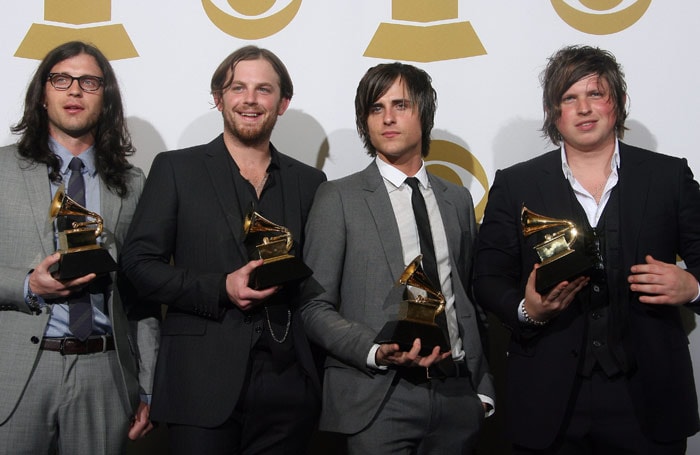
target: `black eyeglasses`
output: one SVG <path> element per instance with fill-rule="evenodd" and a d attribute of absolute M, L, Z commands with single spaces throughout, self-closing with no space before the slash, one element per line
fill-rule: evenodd
<path fill-rule="evenodd" d="M 100 77 L 88 75 L 84 75 L 79 77 L 75 77 L 64 73 L 49 73 L 47 79 L 56 90 L 66 91 L 72 86 L 73 81 L 77 80 L 80 87 L 83 91 L 90 92 L 94 92 L 100 89 L 104 82 L 104 79 Z"/>

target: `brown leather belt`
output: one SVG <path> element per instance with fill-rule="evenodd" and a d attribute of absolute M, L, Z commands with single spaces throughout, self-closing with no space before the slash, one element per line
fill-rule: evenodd
<path fill-rule="evenodd" d="M 63 355 L 74 355 L 87 354 L 110 351 L 115 349 L 114 337 L 110 336 L 104 336 L 88 338 L 87 340 L 81 341 L 75 338 L 43 338 L 41 342 L 40 348 L 44 350 L 59 352 Z"/>

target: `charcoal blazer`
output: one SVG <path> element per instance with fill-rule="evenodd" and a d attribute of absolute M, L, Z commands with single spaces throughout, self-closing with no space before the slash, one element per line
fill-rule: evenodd
<path fill-rule="evenodd" d="M 353 434 L 365 428 L 376 414 L 391 386 L 396 370 L 379 371 L 367 367 L 367 357 L 376 336 L 386 322 L 398 318 L 398 304 L 385 305 L 385 298 L 402 273 L 405 267 L 399 231 L 386 187 L 374 161 L 363 171 L 341 179 L 324 183 L 318 190 L 306 229 L 305 261 L 315 271 L 314 278 L 319 285 L 318 292 L 303 305 L 302 314 L 309 338 L 326 349 L 328 356 L 325 366 L 322 412 L 320 426 L 322 430 Z M 479 314 L 468 297 L 474 240 L 476 229 L 471 196 L 466 189 L 429 174 L 447 236 L 456 314 L 472 382 L 476 393 L 494 397 L 492 381 L 482 349 Z"/>
<path fill-rule="evenodd" d="M 242 389 L 251 348 L 260 336 L 263 320 L 255 321 L 250 313 L 241 311 L 229 301 L 224 287 L 225 275 L 249 263 L 243 242 L 243 211 L 239 206 L 231 170 L 231 158 L 221 135 L 209 143 L 181 150 L 160 153 L 154 160 L 122 257 L 124 270 L 133 282 L 141 297 L 152 305 L 167 305 L 167 312 L 162 325 L 162 340 L 157 367 L 151 415 L 154 420 L 205 427 L 218 426 L 231 416 Z M 285 225 L 300 245 L 304 242 L 303 227 L 317 187 L 326 178 L 322 172 L 279 153 L 281 184 L 283 188 Z M 292 314 L 292 332 L 298 360 L 320 393 L 320 387 L 309 345 L 297 316 Z M 289 302 L 294 312 L 296 302 Z"/>
<path fill-rule="evenodd" d="M 475 270 L 475 294 L 478 302 L 496 315 L 512 331 L 507 354 L 506 407 L 508 433 L 516 444 L 536 448 L 548 447 L 558 432 L 568 406 L 582 353 L 585 333 L 585 314 L 576 300 L 543 328 L 535 330 L 518 322 L 517 308 L 523 298 L 527 277 L 538 259 L 534 248 L 537 236 L 523 237 L 520 225 L 520 213 L 523 203 L 534 212 L 555 218 L 573 220 L 577 219 L 569 184 L 562 172 L 560 149 L 497 172 L 492 186 L 479 237 Z M 659 441 L 680 440 L 698 431 L 698 409 L 687 337 L 682 326 L 679 308 L 674 306 L 641 304 L 637 294 L 630 292 L 626 279 L 633 264 L 644 263 L 647 254 L 667 263 L 676 263 L 677 254 L 684 259 L 690 273 L 700 279 L 700 192 L 685 159 L 670 157 L 620 143 L 620 167 L 617 187 L 620 211 L 620 261 L 622 273 L 619 282 L 608 284 L 628 318 L 628 329 L 621 343 L 633 368 L 629 376 L 629 390 L 643 430 L 652 439 Z"/>
<path fill-rule="evenodd" d="M 40 351 L 39 347 L 49 319 L 50 306 L 45 306 L 41 314 L 33 314 L 25 302 L 23 287 L 27 273 L 46 257 L 55 252 L 53 223 L 49 215 L 51 196 L 47 167 L 42 164 L 31 163 L 18 156 L 16 146 L 0 147 L 0 179 L 3 183 L 3 196 L 0 200 L 0 347 L 0 382 L 4 391 L 0 395 L 0 425 L 6 421 L 23 395 Z M 119 292 L 118 286 L 113 285 L 107 303 L 121 370 L 114 372 L 115 382 L 120 388 L 124 409 L 134 411 L 139 399 L 139 384 L 143 393 L 150 393 L 158 340 L 158 317 L 141 317 L 130 324 L 127 317 L 135 302 Z M 132 168 L 128 173 L 129 196 L 122 198 L 110 191 L 100 179 L 100 193 L 101 215 L 104 219 L 103 244 L 116 261 L 146 179 L 140 169 Z M 119 284 L 116 273 L 112 273 L 112 283 Z"/>

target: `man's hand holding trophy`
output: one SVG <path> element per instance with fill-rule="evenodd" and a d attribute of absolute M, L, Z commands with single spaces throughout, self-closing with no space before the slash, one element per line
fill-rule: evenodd
<path fill-rule="evenodd" d="M 544 294 L 562 281 L 574 279 L 590 272 L 593 266 L 591 259 L 582 253 L 572 249 L 578 234 L 575 224 L 569 220 L 557 219 L 541 215 L 531 211 L 523 204 L 521 212 L 521 225 L 523 236 L 528 237 L 537 232 L 552 228 L 563 228 L 551 233 L 544 234 L 544 240 L 534 246 L 542 265 L 537 269 L 535 287 L 538 293 Z"/>
<path fill-rule="evenodd" d="M 398 303 L 399 311 L 397 320 L 387 322 L 374 340 L 378 344 L 397 343 L 402 351 L 409 351 L 417 337 L 421 340 L 420 356 L 430 355 L 435 346 L 439 346 L 441 352 L 450 351 L 450 344 L 443 330 L 436 322 L 436 317 L 445 311 L 445 299 L 443 295 L 428 278 L 421 266 L 422 255 L 418 255 L 407 267 L 387 297 L 387 305 L 394 306 Z M 411 291 L 408 287 L 412 287 L 419 292 Z"/>

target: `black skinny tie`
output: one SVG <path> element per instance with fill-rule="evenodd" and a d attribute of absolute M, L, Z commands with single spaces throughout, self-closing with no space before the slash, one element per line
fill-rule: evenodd
<path fill-rule="evenodd" d="M 422 258 L 422 266 L 428 278 L 435 287 L 436 290 L 441 292 L 441 285 L 439 277 L 435 252 L 430 223 L 424 198 L 420 190 L 418 178 L 414 177 L 409 177 L 404 181 L 412 188 L 411 200 L 418 231 Z M 449 331 L 444 310 L 436 316 L 435 321 L 442 330 L 448 343 L 450 343 Z"/>

